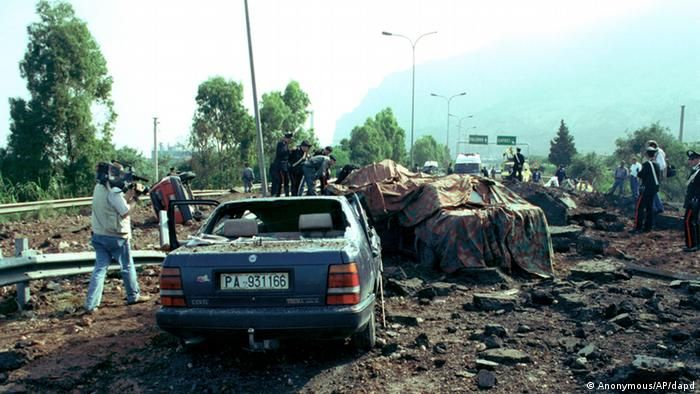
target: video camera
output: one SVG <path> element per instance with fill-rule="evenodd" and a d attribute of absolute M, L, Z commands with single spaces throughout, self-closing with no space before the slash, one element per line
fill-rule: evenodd
<path fill-rule="evenodd" d="M 108 183 L 110 187 L 115 187 L 119 188 L 124 192 L 133 189 L 138 197 L 138 195 L 149 193 L 148 188 L 141 182 L 149 182 L 148 179 L 135 174 L 132 165 L 126 165 L 114 160 L 111 163 L 101 162 L 97 165 L 96 181 L 104 185 Z"/>

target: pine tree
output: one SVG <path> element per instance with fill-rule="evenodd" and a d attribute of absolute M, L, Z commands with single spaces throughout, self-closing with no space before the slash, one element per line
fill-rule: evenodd
<path fill-rule="evenodd" d="M 577 153 L 574 142 L 574 138 L 569 134 L 569 130 L 562 118 L 557 135 L 554 139 L 550 141 L 550 152 L 548 156 L 550 162 L 558 166 L 560 165 L 567 166 L 572 162 L 573 158 Z"/>

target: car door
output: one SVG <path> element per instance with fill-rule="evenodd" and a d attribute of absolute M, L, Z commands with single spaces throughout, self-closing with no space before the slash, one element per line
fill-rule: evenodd
<path fill-rule="evenodd" d="M 371 265 L 369 269 L 371 273 L 370 275 L 373 286 L 375 284 L 383 269 L 381 257 L 381 244 L 380 239 L 374 228 L 370 224 L 367 216 L 360 200 L 357 194 L 352 194 L 348 199 L 354 215 L 360 225 L 363 234 L 364 240 L 363 244 L 367 250 L 368 259 Z"/>

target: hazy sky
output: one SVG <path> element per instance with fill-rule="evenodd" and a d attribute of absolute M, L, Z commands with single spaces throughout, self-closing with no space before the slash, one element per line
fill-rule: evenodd
<path fill-rule="evenodd" d="M 377 86 L 386 75 L 411 68 L 411 46 L 405 38 L 381 36 L 383 30 L 414 38 L 433 30 L 439 33 L 422 38 L 416 47 L 416 64 L 454 57 L 514 36 L 531 36 L 534 44 L 540 39 L 566 39 L 567 35 L 592 25 L 607 25 L 666 3 L 659 0 L 546 1 L 398 0 L 249 0 L 258 95 L 274 90 L 283 90 L 289 81 L 296 80 L 310 96 L 317 136 L 324 145 L 331 142 L 337 118 L 355 108 L 369 90 Z M 218 75 L 243 83 L 246 96 L 244 104 L 252 110 L 253 104 L 243 0 L 71 0 L 77 15 L 84 21 L 100 46 L 114 80 L 113 97 L 118 115 L 114 137 L 116 146 L 133 146 L 148 156 L 152 147 L 152 117 L 159 117 L 159 141 L 166 143 L 184 142 L 190 128 L 198 85 L 209 77 Z M 37 20 L 34 0 L 0 0 L 0 145 L 6 145 L 10 122 L 8 97 L 27 96 L 25 80 L 20 77 L 18 64 L 27 49 L 27 25 Z"/>

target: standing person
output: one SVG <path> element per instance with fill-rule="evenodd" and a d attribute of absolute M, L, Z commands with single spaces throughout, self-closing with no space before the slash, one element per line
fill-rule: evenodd
<path fill-rule="evenodd" d="M 244 168 L 242 172 L 242 178 L 244 186 L 244 192 L 247 193 L 251 193 L 252 191 L 252 185 L 254 181 L 254 173 L 252 168 L 250 167 L 248 162 L 244 162 Z"/>
<path fill-rule="evenodd" d="M 632 163 L 629 168 L 630 178 L 630 186 L 632 195 L 636 201 L 639 196 L 639 183 L 637 178 L 638 174 L 641 169 L 641 164 L 637 162 L 636 157 L 632 157 L 631 161 Z"/>
<path fill-rule="evenodd" d="M 311 145 L 308 141 L 304 140 L 297 148 L 290 153 L 290 167 L 289 174 L 291 182 L 291 195 L 296 196 L 300 195 L 300 185 L 303 178 L 303 164 L 308 158 L 308 152 L 311 146 Z"/>
<path fill-rule="evenodd" d="M 566 179 L 566 174 L 565 170 L 564 165 L 560 165 L 556 172 L 555 173 L 558 183 L 560 186 L 564 184 L 563 183 L 564 179 Z"/>
<path fill-rule="evenodd" d="M 304 178 L 307 189 L 307 195 L 312 196 L 316 195 L 315 186 L 315 180 L 320 178 L 335 164 L 336 160 L 333 155 L 326 156 L 324 155 L 317 155 L 306 161 L 303 166 Z"/>
<path fill-rule="evenodd" d="M 621 161 L 619 166 L 615 169 L 614 176 L 614 183 L 612 187 L 608 192 L 608 194 L 613 195 L 618 187 L 620 190 L 620 195 L 624 196 L 625 183 L 629 175 L 629 171 L 625 166 L 625 162 Z"/>
<path fill-rule="evenodd" d="M 688 158 L 688 164 L 691 169 L 688 177 L 686 194 L 684 204 L 686 210 L 684 218 L 685 247 L 684 250 L 688 252 L 697 251 L 700 247 L 700 223 L 698 219 L 698 214 L 700 210 L 700 154 L 692 150 L 686 151 Z"/>
<path fill-rule="evenodd" d="M 484 166 L 481 168 L 481 172 L 484 177 L 487 178 L 489 177 L 489 173 L 488 169 Z"/>
<path fill-rule="evenodd" d="M 514 156 L 514 160 L 513 173 L 515 178 L 522 182 L 523 178 L 522 172 L 524 167 L 525 159 L 524 155 L 521 152 L 521 148 L 517 147 L 519 148 L 516 148 L 516 153 Z"/>
<path fill-rule="evenodd" d="M 326 187 L 330 178 L 330 171 L 326 170 L 319 179 L 320 180 L 321 188 L 322 192 Z M 315 155 L 317 156 L 319 155 L 328 156 L 332 153 L 333 149 L 331 146 L 327 146 L 320 150 L 315 151 Z"/>
<path fill-rule="evenodd" d="M 450 175 L 454 173 L 453 166 L 452 167 L 452 162 L 449 162 L 447 169 L 447 175 Z"/>
<path fill-rule="evenodd" d="M 657 153 L 657 149 L 650 146 L 646 148 L 648 160 L 644 162 L 638 176 L 641 182 L 641 194 L 637 201 L 635 211 L 635 226 L 631 233 L 648 232 L 652 230 L 654 223 L 655 213 L 653 207 L 654 196 L 658 193 L 660 181 L 659 176 L 660 169 L 658 164 L 653 159 Z"/>
<path fill-rule="evenodd" d="M 648 146 L 656 149 L 657 153 L 653 159 L 659 166 L 660 171 L 659 176 L 659 180 L 660 182 L 666 172 L 667 165 L 665 152 L 660 147 L 655 140 L 649 140 L 647 143 Z M 656 213 L 661 213 L 664 211 L 664 207 L 659 195 L 658 196 L 658 192 L 655 198 L 654 197 L 653 207 Z"/>
<path fill-rule="evenodd" d="M 92 199 L 92 213 L 91 217 L 92 233 L 91 243 L 95 250 L 96 258 L 84 306 L 86 312 L 91 314 L 96 312 L 101 302 L 105 277 L 111 261 L 115 260 L 121 266 L 121 274 L 126 292 L 127 301 L 129 305 L 148 301 L 151 297 L 141 295 L 136 272 L 130 249 L 131 227 L 129 214 L 137 197 L 134 187 L 124 193 L 125 186 L 121 164 L 115 164 L 99 163 L 97 169 L 97 182 L 94 189 Z"/>
<path fill-rule="evenodd" d="M 277 197 L 281 195 L 283 185 L 284 187 L 285 196 L 289 196 L 289 144 L 293 136 L 293 133 L 286 133 L 283 137 L 277 144 L 275 157 L 270 167 L 272 182 L 272 186 L 271 195 Z"/>
<path fill-rule="evenodd" d="M 541 172 L 539 168 L 536 168 L 533 173 L 532 176 L 532 182 L 538 184 L 541 182 Z"/>

